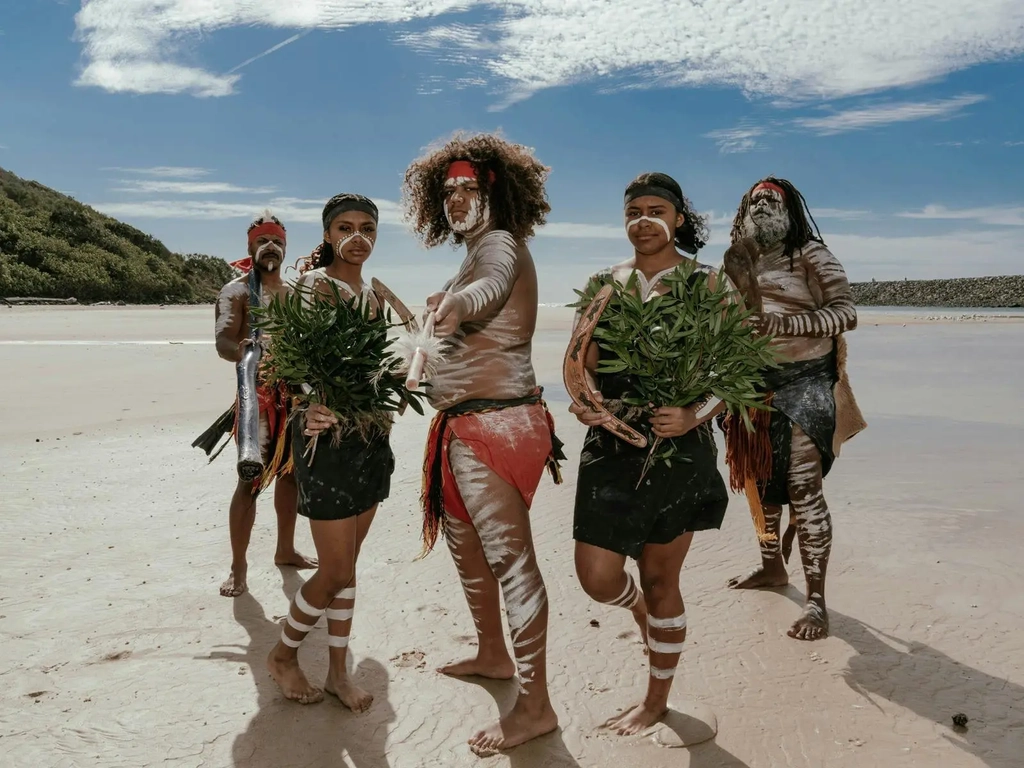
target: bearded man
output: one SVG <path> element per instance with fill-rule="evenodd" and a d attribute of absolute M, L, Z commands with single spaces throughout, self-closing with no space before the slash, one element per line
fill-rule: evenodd
<path fill-rule="evenodd" d="M 257 496 L 276 479 L 274 498 L 278 529 L 275 563 L 280 566 L 316 568 L 317 559 L 305 557 L 295 550 L 294 539 L 297 511 L 297 488 L 290 459 L 287 423 L 290 404 L 289 394 L 284 387 L 272 388 L 257 380 L 259 412 L 259 441 L 264 470 L 252 483 L 239 479 L 229 506 L 229 525 L 232 559 L 230 574 L 220 588 L 220 595 L 236 598 L 247 590 L 247 550 L 255 518 Z M 286 250 L 286 230 L 280 220 L 267 211 L 251 223 L 248 229 L 248 258 L 231 263 L 244 274 L 226 284 L 220 292 L 215 308 L 215 346 L 220 357 L 234 364 L 240 361 L 246 347 L 250 345 L 248 272 L 254 268 L 260 274 L 262 303 L 266 305 L 276 296 L 282 296 L 292 289 L 282 278 L 281 269 Z"/>
<path fill-rule="evenodd" d="M 407 170 L 404 194 L 407 211 L 422 242 L 429 247 L 451 240 L 468 248 L 458 273 L 425 302 L 435 321 L 434 335 L 449 340 L 452 348 L 429 379 L 428 398 L 438 413 L 429 433 L 424 470 L 424 543 L 427 552 L 443 531 L 456 565 L 478 633 L 477 656 L 439 669 L 443 674 L 508 679 L 519 671 L 519 695 L 512 710 L 468 740 L 478 755 L 509 748 L 556 729 L 558 720 L 548 697 L 546 668 L 547 596 L 533 544 L 528 510 L 546 466 L 559 482 L 557 460 L 563 457 L 536 380 L 531 354 L 538 307 L 537 272 L 526 242 L 550 210 L 543 187 L 548 171 L 526 148 L 486 134 L 464 139 L 459 137 L 415 163 Z M 516 663 L 512 662 L 504 641 L 498 587 L 504 598 Z"/>
<path fill-rule="evenodd" d="M 789 504 L 792 524 L 785 539 L 790 540 L 795 525 L 808 593 L 802 614 L 787 632 L 791 638 L 813 641 L 827 636 L 829 628 L 825 599 L 825 582 L 832 541 L 832 521 L 821 486 L 844 442 L 866 426 L 851 392 L 845 370 L 846 346 L 843 334 L 857 327 L 857 313 L 845 271 L 823 241 L 800 193 L 789 181 L 770 176 L 756 183 L 743 197 L 732 225 L 731 238 L 733 245 L 752 237 L 760 252 L 753 261 L 762 307 L 753 320 L 759 332 L 769 336 L 782 367 L 767 372 L 766 383 L 773 411 L 760 436 L 766 446 L 770 440 L 771 467 L 757 482 L 768 535 L 760 542 L 762 567 L 729 583 L 735 589 L 780 587 L 788 583 L 786 564 L 790 550 L 779 542 L 782 506 Z M 744 429 L 737 416 L 725 420 L 726 431 Z"/>

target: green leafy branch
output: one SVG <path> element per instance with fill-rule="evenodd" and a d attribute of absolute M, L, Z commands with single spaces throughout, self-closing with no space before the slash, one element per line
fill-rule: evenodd
<path fill-rule="evenodd" d="M 695 263 L 687 260 L 661 280 L 670 289 L 664 294 L 652 296 L 646 303 L 640 296 L 635 272 L 624 285 L 605 273 L 591 280 L 583 291 L 575 291 L 581 299 L 573 306 L 586 307 L 603 284 L 611 284 L 616 290 L 593 336 L 604 352 L 597 373 L 623 373 L 631 378 L 631 394 L 622 401 L 649 416 L 657 406 L 687 407 L 710 395 L 721 399 L 730 412 L 741 416 L 748 429 L 753 430 L 748 409 L 768 410 L 762 390 L 765 371 L 779 366 L 769 346 L 771 337 L 757 335 L 746 322 L 752 313 L 733 301 L 732 290 L 725 279 L 716 280 L 713 288 L 706 273 L 697 271 Z M 648 461 L 664 460 L 668 464 L 680 459 L 671 444 L 655 438 Z"/>
<path fill-rule="evenodd" d="M 269 304 L 254 311 L 256 326 L 260 328 L 268 342 L 262 371 L 268 383 L 285 382 L 301 404 L 318 403 L 330 409 L 339 420 L 334 435 L 336 440 L 355 431 L 365 438 L 371 431 L 388 429 L 397 411 L 407 404 L 422 415 L 424 392 L 406 390 L 403 362 L 393 351 L 388 333 L 393 327 L 390 310 L 374 315 L 368 303 L 342 296 L 337 285 L 330 281 L 331 295 L 325 295 L 316 289 L 297 286 L 294 291 L 273 298 Z"/>

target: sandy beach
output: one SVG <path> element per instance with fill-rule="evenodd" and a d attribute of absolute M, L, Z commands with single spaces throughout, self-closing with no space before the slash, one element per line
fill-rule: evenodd
<path fill-rule="evenodd" d="M 534 534 L 550 596 L 549 677 L 560 730 L 501 756 L 478 759 L 465 744 L 471 733 L 512 703 L 516 683 L 458 681 L 438 675 L 433 668 L 470 651 L 472 624 L 451 559 L 443 547 L 419 563 L 419 485 L 426 417 L 401 418 L 392 437 L 398 461 L 390 499 L 383 504 L 363 549 L 350 658 L 359 682 L 376 696 L 370 712 L 355 716 L 333 698 L 306 708 L 283 699 L 263 667 L 292 595 L 309 573 L 274 567 L 275 521 L 269 498 L 261 501 L 249 555 L 249 593 L 233 600 L 217 594 L 229 563 L 227 506 L 235 481 L 231 448 L 212 465 L 189 443 L 233 401 L 234 371 L 213 351 L 211 307 L 0 308 L 0 366 L 6 394 L 0 404 L 0 644 L 0 766 L 37 767 L 457 768 L 471 766 L 526 768 L 904 768 L 1008 768 L 1024 765 L 1024 599 L 1021 587 L 1024 410 L 1019 407 L 1024 368 L 1024 321 L 1012 318 L 863 310 L 860 329 L 849 335 L 851 381 L 870 428 L 847 444 L 825 486 L 837 530 L 828 580 L 832 638 L 808 644 L 785 637 L 804 596 L 799 562 L 790 561 L 791 587 L 767 592 L 731 592 L 724 585 L 759 559 L 745 500 L 734 496 L 721 531 L 698 533 L 681 576 L 690 629 L 672 695 L 680 710 L 713 712 L 716 738 L 687 750 L 661 747 L 684 718 L 674 714 L 652 734 L 625 740 L 599 732 L 597 725 L 643 695 L 647 665 L 629 613 L 597 605 L 584 595 L 573 574 L 571 525 L 576 465 L 584 431 L 569 414 L 560 371 L 572 310 L 543 307 L 533 358 L 569 457 L 562 486 L 543 480 L 533 510 Z M 326 629 L 319 627 L 300 653 L 311 680 L 322 681 L 327 669 Z M 307 524 L 299 518 L 299 549 L 313 554 Z M 966 731 L 952 728 L 958 712 L 970 718 Z"/>

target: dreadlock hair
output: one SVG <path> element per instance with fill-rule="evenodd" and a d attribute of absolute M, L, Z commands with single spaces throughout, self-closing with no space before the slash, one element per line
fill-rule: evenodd
<path fill-rule="evenodd" d="M 414 161 L 405 173 L 402 200 L 406 219 L 411 222 L 416 235 L 426 247 L 433 247 L 452 239 L 456 245 L 464 242 L 466 235 L 453 231 L 444 213 L 445 183 L 449 166 L 455 161 L 469 161 L 474 167 L 480 188 L 481 204 L 489 203 L 494 228 L 506 231 L 517 241 L 523 242 L 533 236 L 536 227 L 544 224 L 550 210 L 544 186 L 550 169 L 534 158 L 530 148 L 508 142 L 496 135 L 480 134 L 467 137 L 458 133 L 445 144 Z"/>
<path fill-rule="evenodd" d="M 706 218 L 695 212 L 693 204 L 683 193 L 679 184 L 671 177 L 666 174 L 657 172 L 647 172 L 639 175 L 626 187 L 624 198 L 626 203 L 638 197 L 652 195 L 672 203 L 678 213 L 683 214 L 684 220 L 682 226 L 676 229 L 674 242 L 677 247 L 687 253 L 694 255 L 707 243 L 709 234 Z"/>
<path fill-rule="evenodd" d="M 793 253 L 812 240 L 825 245 L 817 225 L 803 196 L 790 181 L 772 176 L 768 176 L 756 182 L 743 197 L 733 221 L 730 236 L 731 243 L 735 243 L 743 238 L 743 223 L 749 209 L 752 192 L 761 184 L 768 183 L 776 185 L 784 191 L 784 202 L 791 225 L 784 241 L 784 254 L 789 258 L 791 271 L 793 267 Z"/>

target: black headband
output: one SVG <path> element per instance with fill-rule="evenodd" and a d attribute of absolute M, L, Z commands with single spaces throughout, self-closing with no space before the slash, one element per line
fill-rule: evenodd
<path fill-rule="evenodd" d="M 350 211 L 359 211 L 370 215 L 378 223 L 379 213 L 375 204 L 370 199 L 360 195 L 346 194 L 340 194 L 332 198 L 325 207 L 322 217 L 322 221 L 324 230 L 329 229 L 331 223 L 338 215 Z"/>
<path fill-rule="evenodd" d="M 639 197 L 646 196 L 654 196 L 665 200 L 673 205 L 677 212 L 683 212 L 682 200 L 666 188 L 651 184 L 642 184 L 627 189 L 624 202 L 628 203 Z"/>

